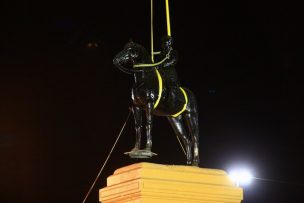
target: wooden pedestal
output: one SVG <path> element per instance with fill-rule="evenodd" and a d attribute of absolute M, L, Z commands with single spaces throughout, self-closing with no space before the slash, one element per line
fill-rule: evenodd
<path fill-rule="evenodd" d="M 243 196 L 243 191 L 241 187 L 236 187 L 227 175 L 225 171 L 212 169 L 207 169 L 189 166 L 164 165 L 148 163 L 140 163 L 134 164 L 115 170 L 114 174 L 107 178 L 107 187 L 100 189 L 99 196 L 99 200 L 103 203 L 163 203 L 167 202 L 184 203 L 199 203 L 241 203 Z"/>

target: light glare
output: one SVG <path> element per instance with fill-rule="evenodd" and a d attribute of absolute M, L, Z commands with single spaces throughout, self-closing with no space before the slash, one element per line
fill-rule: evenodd
<path fill-rule="evenodd" d="M 234 183 L 235 181 L 235 183 L 237 186 L 242 185 L 248 185 L 252 182 L 253 176 L 251 172 L 247 169 L 237 169 L 233 170 L 229 172 L 229 176 Z"/>

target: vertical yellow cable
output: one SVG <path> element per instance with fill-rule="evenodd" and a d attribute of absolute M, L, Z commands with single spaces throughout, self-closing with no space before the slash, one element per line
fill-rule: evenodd
<path fill-rule="evenodd" d="M 153 38 L 153 0 L 151 0 L 151 59 L 153 64 L 154 62 L 154 52 L 153 43 L 154 45 Z"/>
<path fill-rule="evenodd" d="M 171 36 L 170 19 L 169 6 L 169 0 L 166 0 L 166 13 L 167 27 L 167 32 L 168 36 Z"/>

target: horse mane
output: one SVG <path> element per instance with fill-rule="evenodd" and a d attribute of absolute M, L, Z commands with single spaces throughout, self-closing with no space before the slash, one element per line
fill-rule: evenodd
<path fill-rule="evenodd" d="M 141 61 L 136 61 L 139 63 L 152 63 L 151 57 L 147 50 L 140 44 L 136 43 L 135 43 L 132 41 L 131 41 L 125 45 L 125 48 L 131 48 L 139 54 L 141 58 Z"/>

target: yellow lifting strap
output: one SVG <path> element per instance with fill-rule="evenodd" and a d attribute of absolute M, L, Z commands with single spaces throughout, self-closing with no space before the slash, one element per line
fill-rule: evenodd
<path fill-rule="evenodd" d="M 161 64 L 167 60 L 168 59 L 169 59 L 171 51 L 172 51 L 172 48 L 170 48 L 164 59 L 163 59 L 160 61 L 156 63 L 148 64 L 136 64 L 132 66 L 136 68 L 145 67 L 152 67 L 157 66 Z M 156 53 L 158 53 L 157 51 Z"/>
<path fill-rule="evenodd" d="M 185 111 L 188 103 L 188 99 L 187 95 L 185 91 L 181 86 L 180 89 L 181 90 L 183 94 L 185 99 L 185 103 L 182 109 L 182 110 L 175 114 L 171 115 L 173 117 L 177 117 Z"/>
<path fill-rule="evenodd" d="M 158 80 L 159 87 L 158 90 L 158 97 L 154 105 L 154 109 L 157 108 L 158 105 L 160 101 L 162 95 L 163 87 L 163 81 L 161 76 L 158 70 L 155 68 L 156 73 Z M 185 91 L 182 87 L 179 87 L 184 96 L 185 99 L 185 103 L 182 109 L 178 112 L 170 116 L 174 117 L 177 117 L 185 111 L 188 103 L 188 99 L 187 95 Z"/>
<path fill-rule="evenodd" d="M 160 52 L 154 52 L 154 45 L 153 32 L 154 34 L 153 29 L 153 0 L 151 0 L 151 6 L 150 4 L 151 12 L 151 20 L 150 18 L 151 22 L 150 24 L 151 36 L 151 58 L 153 64 L 154 62 L 154 54 L 158 53 Z M 171 30 L 170 17 L 169 4 L 169 0 L 165 0 L 166 6 L 166 14 L 167 30 L 167 35 L 170 36 L 171 36 Z"/>
<path fill-rule="evenodd" d="M 154 52 L 153 30 L 153 0 L 151 0 L 151 46 L 151 56 L 152 64 L 138 64 L 133 66 L 136 67 L 152 67 L 157 66 L 161 64 L 167 59 L 169 58 L 169 55 L 171 51 L 171 49 L 164 59 L 156 63 L 154 63 L 154 54 L 158 54 L 161 52 Z M 158 97 L 154 105 L 154 109 L 157 107 L 160 101 L 163 89 L 163 81 L 161 76 L 156 67 L 155 70 L 158 80 L 158 87 L 159 85 L 158 92 Z M 166 6 L 166 11 L 167 31 L 167 35 L 170 36 L 171 36 L 170 16 L 169 7 L 169 0 L 165 0 Z M 172 116 L 172 117 L 176 117 L 178 116 L 185 111 L 186 107 L 188 103 L 188 98 L 186 93 L 183 88 L 180 87 L 180 91 L 181 90 L 183 94 L 185 99 L 185 103 L 181 111 L 173 115 Z"/>
<path fill-rule="evenodd" d="M 151 20 L 150 27 L 152 29 L 150 29 L 151 31 L 151 59 L 153 64 L 154 62 L 154 53 L 153 44 L 154 46 L 153 37 L 153 0 L 151 0 L 151 7 L 150 5 L 151 9 L 151 15 L 150 13 L 151 17 L 150 16 Z"/>
<path fill-rule="evenodd" d="M 167 27 L 167 35 L 170 36 L 171 36 L 171 33 L 170 20 L 169 5 L 169 0 L 166 0 L 166 13 Z"/>
<path fill-rule="evenodd" d="M 163 87 L 162 78 L 158 70 L 155 68 L 156 74 L 157 74 L 158 82 L 159 85 L 157 86 L 159 86 L 158 91 L 158 97 L 154 105 L 154 109 L 157 107 L 161 98 Z"/>

